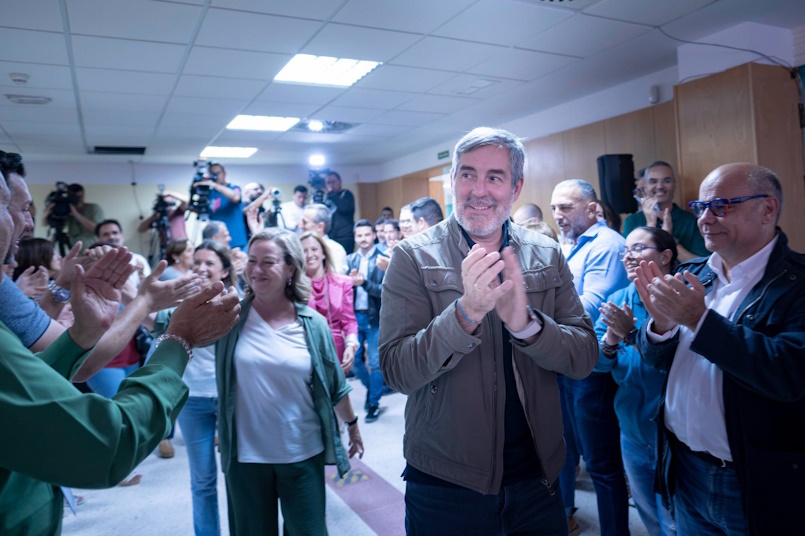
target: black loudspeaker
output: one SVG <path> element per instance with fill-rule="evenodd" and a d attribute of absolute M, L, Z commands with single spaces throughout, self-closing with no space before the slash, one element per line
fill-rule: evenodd
<path fill-rule="evenodd" d="M 621 214 L 628 213 L 633 213 L 637 211 L 637 202 L 633 195 L 635 184 L 633 158 L 631 154 L 610 154 L 597 157 L 600 192 L 602 200 L 612 205 L 617 213 Z"/>

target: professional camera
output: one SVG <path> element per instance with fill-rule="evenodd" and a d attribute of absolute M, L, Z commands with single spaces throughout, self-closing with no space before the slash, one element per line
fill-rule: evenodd
<path fill-rule="evenodd" d="M 192 211 L 199 215 L 200 219 L 207 219 L 210 212 L 209 197 L 211 190 L 210 185 L 200 185 L 199 182 L 210 181 L 217 181 L 219 175 L 211 171 L 212 167 L 217 165 L 216 163 L 203 161 L 194 161 L 193 164 L 196 170 L 190 189 L 190 200 L 188 208 Z"/>
<path fill-rule="evenodd" d="M 164 193 L 164 186 L 165 185 L 161 184 L 158 186 L 159 190 L 155 200 L 152 208 L 153 212 L 159 216 L 158 220 L 159 219 L 168 217 L 169 209 L 173 207 L 174 203 L 168 201 Z"/>
<path fill-rule="evenodd" d="M 308 172 L 309 176 L 308 183 L 313 191 L 313 203 L 324 204 L 326 182 L 326 178 L 330 173 L 330 169 L 309 169 Z"/>
<path fill-rule="evenodd" d="M 52 207 L 47 219 L 49 226 L 55 229 L 62 229 L 71 211 L 71 206 L 79 202 L 77 196 L 69 191 L 68 186 L 65 182 L 60 181 L 56 183 L 56 190 L 48 194 L 44 204 Z"/>

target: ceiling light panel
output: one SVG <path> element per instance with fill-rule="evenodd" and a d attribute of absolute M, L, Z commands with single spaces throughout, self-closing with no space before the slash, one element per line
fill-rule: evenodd
<path fill-rule="evenodd" d="M 286 82 L 347 87 L 352 85 L 381 64 L 379 62 L 302 54 L 297 54 L 276 76 L 274 80 L 280 82 Z"/>
<path fill-rule="evenodd" d="M 251 115 L 239 115 L 227 125 L 227 129 L 236 130 L 278 131 L 285 131 L 292 127 L 299 122 L 299 118 L 293 117 L 261 116 Z"/>
<path fill-rule="evenodd" d="M 229 147 L 207 146 L 200 155 L 200 157 L 213 158 L 246 158 L 250 157 L 257 152 L 257 148 L 247 147 Z"/>

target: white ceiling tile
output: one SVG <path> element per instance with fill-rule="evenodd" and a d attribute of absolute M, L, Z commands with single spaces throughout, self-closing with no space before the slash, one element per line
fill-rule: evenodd
<path fill-rule="evenodd" d="M 139 145 L 144 145 L 148 143 L 154 132 L 154 126 L 110 125 L 85 125 L 85 131 L 88 145 L 116 145 L 121 144 L 120 140 L 137 140 L 134 144 Z M 129 141 L 124 143 L 129 145 Z"/>
<path fill-rule="evenodd" d="M 229 115 L 233 118 L 250 102 L 247 100 L 223 99 L 212 99 L 188 97 L 173 96 L 170 100 L 166 109 L 166 113 L 197 113 L 203 115 Z"/>
<path fill-rule="evenodd" d="M 160 95 L 168 95 L 172 92 L 177 77 L 173 74 L 155 73 L 88 68 L 77 68 L 76 72 L 79 88 L 83 91 L 95 91 L 119 93 L 130 93 Z"/>
<path fill-rule="evenodd" d="M 75 95 L 73 91 L 69 90 L 19 87 L 19 86 L 4 85 L 0 87 L 0 103 L 11 106 L 20 106 L 35 109 L 76 109 Z M 5 97 L 5 95 L 14 95 L 37 96 L 47 97 L 53 100 L 45 105 L 36 105 L 14 104 Z"/>
<path fill-rule="evenodd" d="M 179 45 L 97 37 L 79 36 L 73 35 L 72 39 L 75 63 L 77 67 L 90 67 L 133 70 L 139 71 L 177 73 L 186 47 Z"/>
<path fill-rule="evenodd" d="M 280 140 L 285 141 L 306 143 L 319 144 L 332 144 L 344 141 L 343 135 L 339 134 L 318 133 L 312 132 L 292 131 L 290 130 L 283 133 L 279 138 Z"/>
<path fill-rule="evenodd" d="M 174 92 L 175 96 L 183 96 L 207 98 L 225 98 L 251 100 L 262 91 L 266 84 L 264 81 L 226 78 L 207 76 L 183 75 L 180 79 Z"/>
<path fill-rule="evenodd" d="M 396 110 L 401 110 L 421 112 L 429 112 L 445 114 L 452 113 L 482 101 L 478 99 L 433 95 L 423 95 L 415 97 L 411 100 L 399 106 Z"/>
<path fill-rule="evenodd" d="M 493 77 L 488 77 L 466 74 L 461 74 L 434 88 L 428 91 L 429 94 L 448 95 L 463 96 L 458 92 L 463 92 L 480 81 L 489 82 L 493 82 L 492 84 L 469 95 L 463 95 L 475 98 L 482 98 L 486 99 L 493 96 L 508 91 L 524 83 L 520 81 L 497 79 Z"/>
<path fill-rule="evenodd" d="M 68 0 L 67 7 L 71 33 L 76 34 L 184 44 L 189 43 L 202 11 L 200 7 L 164 2 L 156 2 L 149 0 Z"/>
<path fill-rule="evenodd" d="M 310 42 L 306 44 L 302 52 L 308 54 L 332 56 L 353 59 L 386 62 L 416 42 L 421 37 L 413 34 L 338 24 L 330 24 L 324 27 Z"/>
<path fill-rule="evenodd" d="M 26 62 L 56 65 L 69 65 L 67 54 L 65 48 L 65 38 L 63 34 L 8 28 L 0 28 L 0 60 L 16 62 Z"/>
<path fill-rule="evenodd" d="M 304 118 L 308 117 L 319 109 L 321 105 L 313 104 L 287 103 L 274 102 L 256 101 L 241 112 L 247 115 L 261 115 Z"/>
<path fill-rule="evenodd" d="M 160 111 L 164 108 L 168 98 L 167 96 L 129 94 L 107 93 L 102 92 L 82 91 L 81 96 L 82 108 L 88 110 L 92 109 L 101 110 L 144 111 Z"/>
<path fill-rule="evenodd" d="M 191 51 L 183 72 L 185 74 L 191 74 L 249 79 L 270 80 L 290 61 L 292 55 L 247 51 L 233 50 L 194 46 Z"/>
<path fill-rule="evenodd" d="M 327 106 L 319 110 L 315 115 L 316 119 L 331 121 L 338 121 L 352 123 L 360 123 L 368 121 L 383 113 L 382 110 L 355 107 L 333 106 Z"/>
<path fill-rule="evenodd" d="M 587 14 L 625 21 L 656 26 L 660 26 L 713 2 L 715 0 L 677 0 L 670 2 L 663 0 L 604 0 L 585 10 Z"/>
<path fill-rule="evenodd" d="M 27 63 L 5 62 L 0 62 L 0 73 L 8 74 L 13 73 L 23 73 L 27 74 L 31 77 L 24 86 L 18 86 L 11 81 L 10 77 L 3 76 L 0 81 L 4 85 L 11 85 L 15 87 L 38 88 L 68 89 L 72 90 L 73 86 L 69 67 L 65 66 L 45 65 Z"/>
<path fill-rule="evenodd" d="M 277 101 L 282 102 L 297 103 L 326 104 L 345 92 L 346 88 L 329 87 L 287 83 L 274 82 L 261 93 L 257 100 Z"/>
<path fill-rule="evenodd" d="M 51 139 L 58 139 L 62 136 L 67 135 L 75 135 L 80 138 L 81 133 L 78 124 L 73 124 L 57 123 L 51 124 L 38 122 L 16 121 L 4 121 L 3 128 L 8 135 L 15 141 L 24 136 L 41 136 L 43 141 Z"/>
<path fill-rule="evenodd" d="M 255 147 L 260 143 L 272 141 L 278 138 L 281 132 L 259 131 L 222 130 L 218 136 L 210 141 L 210 145 L 221 146 Z"/>
<path fill-rule="evenodd" d="M 386 137 L 395 136 L 411 130 L 409 126 L 390 125 L 370 124 L 363 124 L 356 127 L 350 131 L 353 134 L 362 136 L 381 137 Z"/>
<path fill-rule="evenodd" d="M 339 22 L 364 26 L 420 33 L 429 33 L 473 3 L 474 0 L 408 0 L 404 2 L 397 0 L 350 0 L 333 18 L 334 22 Z"/>
<path fill-rule="evenodd" d="M 428 123 L 441 117 L 445 114 L 422 112 L 392 110 L 373 119 L 371 123 L 378 124 L 409 126 L 420 126 Z"/>
<path fill-rule="evenodd" d="M 514 0 L 482 0 L 433 32 L 434 35 L 487 43 L 512 46 L 521 39 L 541 32 L 572 16 L 573 12 L 554 8 L 544 5 L 529 4 Z M 484 26 L 479 28 L 476 21 L 484 21 Z M 506 29 L 503 31 L 487 31 L 491 28 Z"/>
<path fill-rule="evenodd" d="M 23 121 L 53 123 L 77 123 L 78 116 L 76 109 L 60 108 L 50 108 L 46 106 L 29 106 L 8 104 L 0 107 L 0 122 L 11 121 Z"/>
<path fill-rule="evenodd" d="M 553 7 L 575 11 L 580 11 L 601 1 L 602 0 L 569 0 L 566 2 L 559 0 L 560 4 L 555 2 Z M 520 0 L 526 3 L 535 4 L 541 6 L 545 5 L 545 0 Z M 555 0 L 546 0 L 552 3 Z"/>
<path fill-rule="evenodd" d="M 58 0 L 3 0 L 0 4 L 0 20 L 3 26 L 48 31 L 63 32 L 63 27 Z"/>
<path fill-rule="evenodd" d="M 427 37 L 396 57 L 391 64 L 434 69 L 442 69 L 448 71 L 464 71 L 488 59 L 500 51 L 502 47 L 492 45 L 435 37 Z"/>
<path fill-rule="evenodd" d="M 84 110 L 82 113 L 85 125 L 98 126 L 112 126 L 119 125 L 128 127 L 131 126 L 147 126 L 153 129 L 157 122 L 160 116 L 160 111 L 152 111 L 148 112 L 142 111 L 95 110 Z"/>
<path fill-rule="evenodd" d="M 199 45 L 257 51 L 295 54 L 321 26 L 320 22 L 258 14 L 216 9 L 209 9 L 195 43 Z"/>
<path fill-rule="evenodd" d="M 413 94 L 399 92 L 367 89 L 353 88 L 335 100 L 333 104 L 340 106 L 391 109 L 413 98 Z"/>
<path fill-rule="evenodd" d="M 649 31 L 647 27 L 628 23 L 594 17 L 582 14 L 578 14 L 540 34 L 522 39 L 518 42 L 517 46 L 530 49 L 586 58 L 597 54 L 603 50 L 622 43 Z"/>
<path fill-rule="evenodd" d="M 452 78 L 456 74 L 451 72 L 428 69 L 420 69 L 386 64 L 380 66 L 356 83 L 354 87 L 359 88 L 394 90 L 401 90 L 413 92 L 424 92 Z"/>
<path fill-rule="evenodd" d="M 329 19 L 343 4 L 343 0 L 295 0 L 291 1 L 285 0 L 212 0 L 212 5 L 216 7 L 270 14 L 321 20 Z"/>
<path fill-rule="evenodd" d="M 469 70 L 470 73 L 488 76 L 510 78 L 529 81 L 566 66 L 579 61 L 579 59 L 571 57 L 519 49 L 508 49 Z"/>

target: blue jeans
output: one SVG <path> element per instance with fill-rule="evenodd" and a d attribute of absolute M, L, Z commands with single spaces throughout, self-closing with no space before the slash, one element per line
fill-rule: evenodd
<path fill-rule="evenodd" d="M 561 375 L 557 374 L 557 378 L 560 394 L 560 402 L 562 413 L 564 436 L 567 454 L 565 461 L 559 476 L 559 485 L 565 509 L 566 516 L 569 517 L 575 512 L 575 490 L 576 468 L 579 464 L 580 456 L 575 435 L 573 432 L 573 426 L 571 422 L 571 414 L 567 408 L 566 398 L 564 393 L 565 389 L 564 385 L 565 377 Z"/>
<path fill-rule="evenodd" d="M 617 390 L 617 385 L 610 373 L 593 373 L 580 381 L 564 377 L 564 392 L 566 406 L 570 413 L 571 426 L 585 461 L 586 468 L 591 477 L 595 488 L 602 536 L 617 536 L 629 534 L 628 523 L 628 499 L 620 448 L 620 431 L 617 417 L 614 410 L 614 397 Z"/>
<path fill-rule="evenodd" d="M 120 385 L 125 378 L 136 370 L 140 368 L 139 362 L 126 367 L 103 368 L 86 381 L 94 393 L 98 394 L 107 398 L 111 398 L 117 394 Z"/>
<path fill-rule="evenodd" d="M 406 507 L 406 532 L 408 536 L 461 534 L 466 535 L 536 535 L 567 536 L 568 526 L 560 494 L 548 489 L 537 478 L 517 482 L 501 488 L 497 495 L 485 495 L 468 489 L 425 484 L 408 481 L 406 485 L 405 501 Z"/>
<path fill-rule="evenodd" d="M 632 496 L 642 521 L 650 536 L 676 536 L 676 529 L 671 514 L 662 504 L 661 496 L 654 491 L 654 485 L 656 469 L 656 445 L 648 445 L 637 442 L 621 433 L 621 448 L 625 470 L 628 477 Z"/>
<path fill-rule="evenodd" d="M 218 535 L 220 531 L 217 484 L 217 465 L 214 441 L 217 425 L 218 399 L 190 396 L 178 417 L 179 424 L 186 444 L 190 469 L 194 527 L 196 536 Z"/>
<path fill-rule="evenodd" d="M 674 447 L 672 452 L 675 459 L 675 489 L 673 501 L 678 532 L 681 536 L 694 535 L 698 536 L 715 535 L 745 535 L 746 525 L 739 482 L 735 468 L 723 468 L 709 463 L 696 457 L 682 449 Z"/>
<path fill-rule="evenodd" d="M 368 312 L 355 312 L 358 326 L 359 346 L 356 352 L 353 370 L 367 390 L 369 405 L 373 407 L 378 406 L 385 384 L 380 368 L 379 361 L 378 341 L 379 337 L 379 326 L 370 326 Z M 368 371 L 364 347 L 365 340 L 368 348 Z"/>

